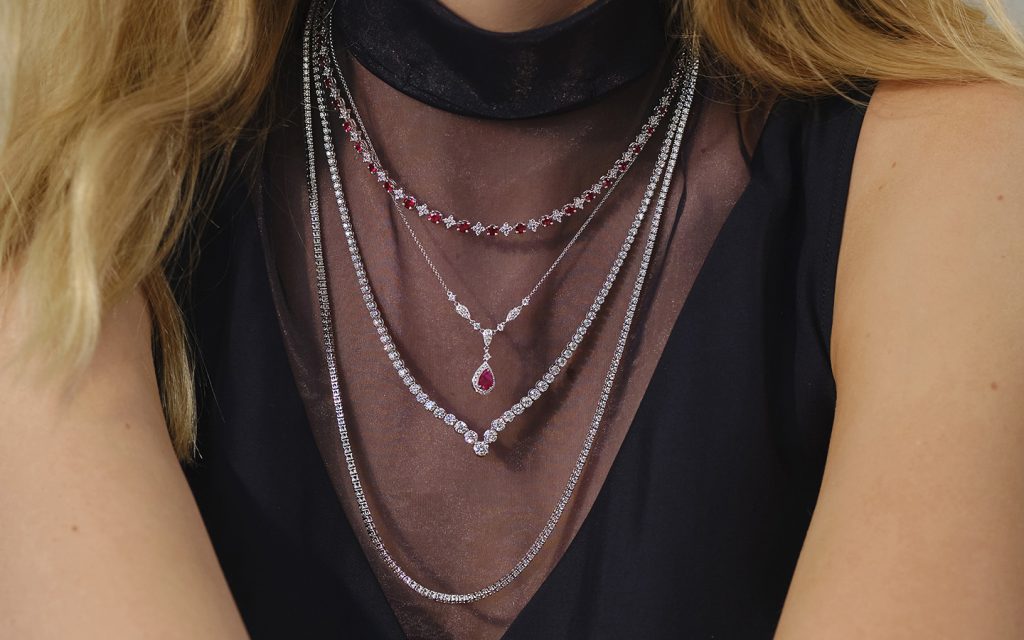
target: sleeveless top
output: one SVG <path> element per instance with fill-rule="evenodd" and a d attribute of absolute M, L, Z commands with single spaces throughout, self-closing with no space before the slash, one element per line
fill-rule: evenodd
<path fill-rule="evenodd" d="M 730 104 L 728 93 L 705 82 L 696 105 L 680 184 L 671 198 L 648 304 L 652 327 L 639 315 L 634 333 L 644 334 L 624 385 L 619 437 L 594 462 L 606 475 L 586 490 L 548 568 L 509 619 L 494 623 L 503 638 L 771 638 L 819 490 L 835 406 L 835 389 L 829 357 L 834 285 L 849 178 L 864 108 L 837 97 L 776 100 L 761 117 Z M 252 637 L 473 638 L 465 628 L 447 629 L 405 605 L 367 547 L 362 524 L 353 510 L 327 406 L 321 405 L 324 374 L 303 333 L 320 319 L 296 310 L 295 299 L 307 301 L 301 232 L 289 241 L 292 204 L 275 201 L 302 174 L 285 149 L 302 130 L 294 127 L 271 142 L 256 181 L 231 175 L 197 244 L 198 258 L 180 292 L 199 366 L 199 460 L 185 470 L 229 584 Z M 432 0 L 341 1 L 339 36 L 352 56 L 352 82 L 373 105 L 459 128 L 471 118 L 490 126 L 557 130 L 568 118 L 607 117 L 604 104 L 651 99 L 664 75 L 667 48 L 660 3 L 602 0 L 551 26 L 515 34 L 495 34 L 471 27 Z M 298 33 L 283 68 L 282 87 L 293 89 Z M 364 310 L 340 304 L 353 323 Z M 419 103 L 436 111 L 419 114 Z"/>

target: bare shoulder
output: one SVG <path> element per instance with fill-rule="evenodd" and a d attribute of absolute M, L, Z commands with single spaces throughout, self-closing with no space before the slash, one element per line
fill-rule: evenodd
<path fill-rule="evenodd" d="M 864 118 L 851 181 L 837 283 L 833 354 L 838 370 L 849 360 L 849 342 L 858 347 L 860 338 L 846 320 L 858 321 L 862 304 L 871 301 L 886 304 L 881 291 L 913 284 L 916 292 L 929 285 L 946 287 L 946 297 L 932 299 L 968 308 L 985 301 L 959 297 L 950 288 L 957 282 L 969 282 L 974 295 L 1014 293 L 1024 266 L 1024 121 L 1024 90 L 989 82 L 964 85 L 940 84 L 880 83 Z M 1019 296 L 1010 295 L 1003 303 L 1012 305 Z M 862 288 L 869 285 L 876 289 L 874 294 Z"/>
<path fill-rule="evenodd" d="M 25 327 L 15 299 L 0 300 L 0 371 L 0 523 L 0 621 L 11 637 L 100 637 L 114 629 L 122 635 L 210 638 L 244 637 L 244 631 L 172 447 L 164 425 L 150 345 L 150 326 L 146 303 L 138 293 L 106 313 L 97 347 L 81 375 L 69 380 L 36 372 L 29 374 L 13 360 Z"/>
<path fill-rule="evenodd" d="M 866 113 L 854 163 L 838 266 L 831 351 L 837 391 L 836 413 L 822 488 L 777 633 L 780 638 L 1020 637 L 1024 630 L 1024 455 L 1024 180 L 1024 93 L 991 83 L 957 86 L 883 83 L 877 88 Z"/>

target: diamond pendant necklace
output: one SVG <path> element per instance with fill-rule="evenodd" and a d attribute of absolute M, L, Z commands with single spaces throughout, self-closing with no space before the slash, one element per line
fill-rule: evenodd
<path fill-rule="evenodd" d="M 385 168 L 374 148 L 366 128 L 358 114 L 356 104 L 334 55 L 335 48 L 333 38 L 332 15 L 325 18 L 324 30 L 335 72 L 346 93 L 343 97 L 330 73 L 324 73 L 331 96 L 330 103 L 340 118 L 345 132 L 356 155 L 367 167 L 399 209 L 414 210 L 421 219 L 442 226 L 447 230 L 478 236 L 496 237 L 499 233 L 507 237 L 512 234 L 519 235 L 548 228 L 582 211 L 602 193 L 607 194 L 633 164 L 654 134 L 665 116 L 682 80 L 682 66 L 677 65 L 659 100 L 633 140 L 612 166 L 589 187 L 566 204 L 553 210 L 549 213 L 523 222 L 503 222 L 499 224 L 485 224 L 480 221 L 473 222 L 433 208 L 398 183 Z"/>
<path fill-rule="evenodd" d="M 490 427 L 481 432 L 470 428 L 465 422 L 433 400 L 416 380 L 402 358 L 384 321 L 369 281 L 348 210 L 343 201 L 340 175 L 330 131 L 329 117 L 323 92 L 324 84 L 320 75 L 321 66 L 313 66 L 315 94 L 324 134 L 323 141 L 325 154 L 344 232 L 364 303 L 386 353 L 399 377 L 414 397 L 435 419 L 442 421 L 460 435 L 478 456 L 485 456 L 502 431 L 547 391 L 575 353 L 598 315 L 624 263 L 653 197 L 656 184 L 653 176 L 632 224 L 606 278 L 584 318 L 564 349 L 547 371 L 519 401 L 490 423 Z M 686 88 L 679 102 L 689 105 L 692 100 L 697 70 L 691 68 L 687 75 Z M 669 144 L 681 123 L 673 119 L 667 132 L 665 145 Z M 316 56 L 322 58 L 328 54 L 322 48 L 323 40 L 317 40 Z M 663 146 L 661 156 L 668 155 L 667 147 Z M 664 157 L 659 157 L 659 162 L 664 163 Z"/>
<path fill-rule="evenodd" d="M 303 42 L 303 107 L 305 128 L 310 216 L 316 277 L 316 288 L 320 309 L 322 337 L 335 417 L 347 469 L 363 524 L 373 546 L 386 566 L 406 585 L 420 595 L 437 602 L 457 604 L 474 602 L 492 595 L 509 585 L 522 574 L 539 553 L 554 530 L 571 498 L 584 469 L 601 423 L 622 357 L 657 238 L 661 216 L 670 187 L 693 95 L 693 85 L 687 87 L 688 98 L 679 101 L 672 119 L 678 124 L 671 139 L 666 139 L 652 175 L 650 191 L 661 185 L 652 216 L 639 270 L 593 418 L 574 466 L 563 491 L 550 516 L 533 543 L 515 566 L 498 580 L 480 589 L 467 593 L 453 593 L 434 590 L 422 584 L 409 575 L 391 555 L 380 536 L 363 488 L 348 432 L 341 396 L 340 381 L 334 344 L 333 323 L 321 235 L 311 83 L 310 78 L 312 52 L 310 39 L 321 8 L 320 0 L 314 0 L 308 17 Z M 324 138 L 330 137 L 330 130 L 323 111 L 322 96 L 317 96 Z M 340 182 L 335 182 L 335 196 L 341 213 L 347 211 Z M 689 64 L 688 82 L 696 80 L 697 63 L 695 57 Z"/>
<path fill-rule="evenodd" d="M 400 219 L 428 267 L 437 280 L 456 313 L 466 321 L 472 329 L 480 335 L 483 345 L 482 362 L 470 377 L 471 388 L 479 394 L 487 395 L 496 387 L 497 377 L 491 362 L 490 348 L 494 337 L 505 330 L 506 326 L 518 317 L 539 289 L 561 262 L 591 223 L 612 193 L 634 164 L 635 154 L 628 163 L 624 163 L 608 185 L 599 201 L 547 270 L 541 276 L 529 293 L 516 305 L 507 311 L 503 319 L 493 327 L 485 327 L 475 318 L 467 305 L 459 301 L 457 296 L 448 285 L 408 220 L 405 209 L 399 206 Z M 349 139 L 374 158 L 378 157 L 348 84 L 335 57 L 329 16 L 325 22 L 327 48 L 325 52 L 332 63 L 321 68 L 325 86 L 331 94 L 332 101 L 343 120 L 342 129 Z M 668 87 L 661 100 L 669 100 L 674 96 L 682 76 L 684 58 L 680 56 Z M 647 126 L 652 135 L 660 117 L 653 116 Z M 343 108 L 338 110 L 339 103 Z"/>

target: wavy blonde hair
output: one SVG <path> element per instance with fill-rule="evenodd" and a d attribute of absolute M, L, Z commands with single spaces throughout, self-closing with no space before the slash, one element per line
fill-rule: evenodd
<path fill-rule="evenodd" d="M 231 152 L 242 137 L 259 134 L 253 120 L 269 92 L 281 47 L 296 10 L 297 0 L 81 0 L 5 0 L 0 7 L 0 271 L 19 293 L 27 292 L 32 331 L 23 341 L 27 351 L 78 369 L 87 362 L 96 342 L 105 309 L 140 288 L 149 303 L 164 411 L 176 450 L 184 460 L 193 454 L 195 438 L 194 384 L 183 323 L 165 274 L 166 264 L 185 233 L 201 218 Z M 684 34 L 695 34 L 717 74 L 749 89 L 796 94 L 840 93 L 861 79 L 969 82 L 991 80 L 1024 86 L 1024 44 L 998 0 L 778 0 L 679 0 L 672 11 Z"/>

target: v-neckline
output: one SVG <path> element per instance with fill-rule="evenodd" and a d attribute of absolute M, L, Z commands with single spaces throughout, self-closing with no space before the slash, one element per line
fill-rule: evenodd
<path fill-rule="evenodd" d="M 658 355 L 651 376 L 647 381 L 640 401 L 635 408 L 624 437 L 615 451 L 609 471 L 603 479 L 595 497 L 563 552 L 558 556 L 548 573 L 505 629 L 501 638 L 511 640 L 538 605 L 539 600 L 564 573 L 568 558 L 579 553 L 578 549 L 593 523 L 595 509 L 608 493 L 616 490 L 613 481 L 621 464 L 620 452 L 637 437 L 635 423 L 648 399 L 651 379 L 661 374 L 667 367 L 665 359 L 680 335 L 689 306 L 687 296 L 680 308 L 662 349 Z M 375 585 L 371 606 L 376 610 L 375 618 L 388 624 L 399 639 L 407 637 L 365 553 L 361 553 L 358 583 Z M 699 285 L 706 266 L 715 253 L 725 230 L 734 220 L 736 212 L 745 208 L 745 203 L 753 197 L 754 182 L 750 181 L 741 191 L 739 197 L 729 210 L 705 255 L 704 259 L 691 284 L 691 290 Z M 266 213 L 265 194 L 261 186 L 252 196 L 257 217 L 259 221 L 264 253 L 268 257 L 265 263 L 271 283 L 272 295 L 275 308 L 282 306 L 281 293 L 274 283 L 273 263 L 263 221 Z M 755 165 L 761 157 L 765 132 L 774 112 L 774 107 L 755 145 L 748 167 Z M 342 508 L 344 524 L 356 544 L 360 546 L 355 528 L 342 507 L 341 500 L 332 486 L 331 490 L 338 499 L 338 507 Z M 675 218 L 679 216 L 687 200 L 683 195 L 678 203 Z"/>

